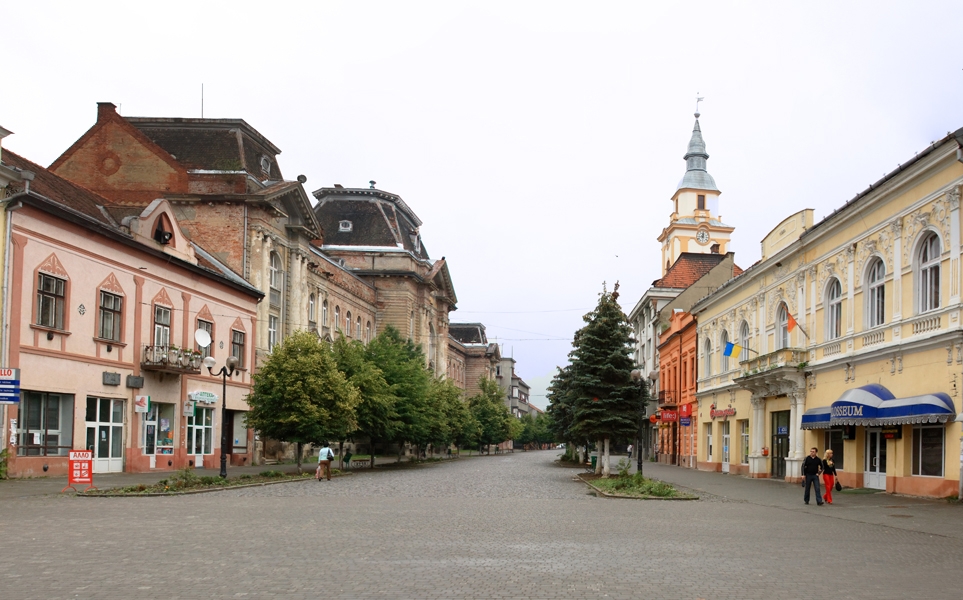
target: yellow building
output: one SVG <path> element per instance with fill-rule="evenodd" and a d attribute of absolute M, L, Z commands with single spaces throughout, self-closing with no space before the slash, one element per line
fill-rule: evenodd
<path fill-rule="evenodd" d="M 941 498 L 958 493 L 961 425 L 957 421 L 963 377 L 963 309 L 960 286 L 960 190 L 963 178 L 963 133 L 962 129 L 936 142 L 815 225 L 811 209 L 790 215 L 762 240 L 762 260 L 693 307 L 699 323 L 698 416 L 704 438 L 699 445 L 699 468 L 747 471 L 752 477 L 776 477 L 799 482 L 801 464 L 810 447 L 833 448 L 842 485 Z M 737 357 L 724 355 L 727 342 L 742 350 Z"/>

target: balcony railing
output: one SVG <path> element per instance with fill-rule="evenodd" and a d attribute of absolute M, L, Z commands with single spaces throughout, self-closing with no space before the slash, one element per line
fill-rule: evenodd
<path fill-rule="evenodd" d="M 786 348 L 767 354 L 760 356 L 756 356 L 740 362 L 740 365 L 743 369 L 743 377 L 752 375 L 780 367 L 787 367 L 785 366 L 797 367 L 808 362 L 808 354 L 805 350 L 792 348 Z"/>
<path fill-rule="evenodd" d="M 201 354 L 188 349 L 182 349 L 171 346 L 155 346 L 151 345 L 144 348 L 141 367 L 145 370 L 178 374 L 199 374 L 202 362 Z"/>
<path fill-rule="evenodd" d="M 674 393 L 671 391 L 662 390 L 658 392 L 658 401 L 659 405 L 673 405 L 675 400 Z"/>

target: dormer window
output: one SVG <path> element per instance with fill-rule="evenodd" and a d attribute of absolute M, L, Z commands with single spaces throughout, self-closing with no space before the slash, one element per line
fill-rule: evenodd
<path fill-rule="evenodd" d="M 271 161 L 269 157 L 265 155 L 261 155 L 260 160 L 260 165 L 262 172 L 266 175 L 270 175 L 271 169 Z"/>
<path fill-rule="evenodd" d="M 172 228 L 165 215 L 162 214 L 157 220 L 155 230 L 153 234 L 153 239 L 158 243 L 162 245 L 166 245 L 170 243 L 173 237 Z"/>
<path fill-rule="evenodd" d="M 352 222 L 348 220 L 341 220 L 339 223 L 339 232 L 351 232 L 353 228 Z"/>

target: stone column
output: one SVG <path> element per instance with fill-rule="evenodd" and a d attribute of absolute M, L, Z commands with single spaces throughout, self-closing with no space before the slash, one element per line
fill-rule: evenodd
<path fill-rule="evenodd" d="M 817 270 L 815 266 L 811 266 L 808 270 L 809 275 L 810 293 L 810 304 L 809 302 L 810 315 L 808 321 L 808 330 L 812 336 L 815 336 L 816 308 L 817 301 L 816 297 L 817 291 L 817 287 L 816 278 Z M 816 342 L 815 338 L 810 336 L 808 346 L 814 346 Z"/>
<path fill-rule="evenodd" d="M 954 305 L 960 303 L 960 219 L 959 209 L 960 205 L 960 187 L 954 187 L 946 194 L 949 211 L 950 227 L 950 297 L 949 305 Z"/>
<path fill-rule="evenodd" d="M 786 460 L 786 479 L 793 482 L 801 480 L 801 465 L 806 455 L 804 448 L 805 438 L 803 430 L 801 429 L 802 415 L 805 411 L 805 388 L 798 387 L 789 394 L 791 410 L 789 435 L 790 449 L 790 455 Z"/>
<path fill-rule="evenodd" d="M 265 298 L 258 305 L 257 317 L 258 319 L 258 327 L 253 336 L 255 340 L 256 348 L 267 350 L 267 328 L 270 305 L 270 259 L 273 249 L 273 241 L 269 235 L 263 233 L 261 248 L 261 261 L 257 269 L 260 273 L 260 290 L 265 293 Z"/>
<path fill-rule="evenodd" d="M 901 290 L 902 264 L 902 220 L 898 217 L 891 225 L 891 229 L 893 236 L 893 284 L 892 305 L 893 315 L 892 319 L 894 324 L 901 320 L 901 306 L 902 294 Z M 900 327 L 894 327 L 894 338 L 899 335 Z"/>
<path fill-rule="evenodd" d="M 750 426 L 751 450 L 749 459 L 750 465 L 750 477 L 758 478 L 767 476 L 767 457 L 762 455 L 762 447 L 765 446 L 764 439 L 765 428 L 764 419 L 764 413 L 765 399 L 762 395 L 753 394 L 751 401 L 752 408 Z"/>
<path fill-rule="evenodd" d="M 845 310 L 847 327 L 846 332 L 849 335 L 853 334 L 855 327 L 855 313 L 854 298 L 855 276 L 854 278 L 855 268 L 854 264 L 855 258 L 855 252 L 853 246 L 848 246 L 845 253 L 847 262 L 847 280 L 846 295 L 847 305 Z M 850 340 L 847 344 L 853 344 Z"/>

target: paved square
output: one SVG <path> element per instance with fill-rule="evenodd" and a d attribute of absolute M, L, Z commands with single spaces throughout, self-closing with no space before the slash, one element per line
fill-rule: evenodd
<path fill-rule="evenodd" d="M 963 558 L 963 508 L 952 504 L 881 495 L 842 495 L 832 507 L 803 506 L 799 487 L 646 464 L 647 474 L 711 492 L 695 503 L 598 499 L 572 477 L 578 471 L 554 466 L 555 451 L 460 459 L 426 466 L 355 474 L 328 482 L 309 481 L 183 497 L 106 499 L 47 496 L 5 499 L 0 524 L 5 549 L 0 555 L 0 598 L 498 598 L 502 599 L 611 598 L 957 598 Z"/>

